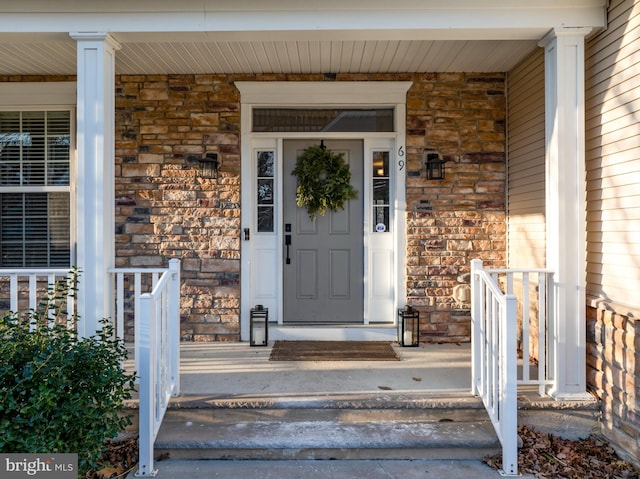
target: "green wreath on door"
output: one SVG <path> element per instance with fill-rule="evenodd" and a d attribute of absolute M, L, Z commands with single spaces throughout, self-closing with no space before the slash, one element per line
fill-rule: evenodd
<path fill-rule="evenodd" d="M 325 147 L 320 145 L 315 145 L 306 149 L 297 160 L 296 166 L 292 173 L 298 180 L 296 191 L 296 202 L 299 207 L 306 207 L 309 216 L 312 220 L 316 219 L 318 214 L 324 216 L 327 210 L 336 211 L 340 208 L 344 209 L 344 205 L 346 201 L 357 198 L 358 192 L 350 185 L 351 175 L 349 165 L 344 161 L 343 154 L 335 154 Z"/>

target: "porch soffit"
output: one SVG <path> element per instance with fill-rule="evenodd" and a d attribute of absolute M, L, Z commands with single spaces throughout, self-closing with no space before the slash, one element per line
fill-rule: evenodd
<path fill-rule="evenodd" d="M 116 0 L 109 2 L 87 2 L 83 0 L 27 0 L 23 2 L 4 2 L 0 7 L 0 75 L 76 74 L 76 42 L 67 35 L 70 31 L 109 32 L 123 47 L 116 55 L 116 74 L 279 73 L 378 73 L 467 71 L 484 72 L 508 71 L 537 46 L 537 42 L 552 28 L 603 27 L 605 22 L 605 0 L 449 0 L 445 2 L 430 0 L 399 0 L 391 4 L 386 0 L 326 0 L 322 2 L 243 0 Z"/>

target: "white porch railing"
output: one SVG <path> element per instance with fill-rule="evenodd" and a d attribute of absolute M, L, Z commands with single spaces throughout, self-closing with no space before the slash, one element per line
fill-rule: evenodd
<path fill-rule="evenodd" d="M 555 350 L 550 339 L 554 323 L 553 310 L 554 297 L 553 280 L 553 271 L 543 269 L 491 269 L 485 270 L 499 287 L 503 293 L 516 296 L 517 304 L 516 314 L 518 351 L 521 361 L 518 370 L 518 386 L 537 386 L 540 396 L 545 395 L 550 387 L 554 385 L 552 374 L 555 357 Z"/>
<path fill-rule="evenodd" d="M 5 313 L 9 311 L 15 313 L 38 310 L 39 302 L 51 291 L 55 290 L 58 283 L 70 281 L 70 269 L 0 269 L 0 288 L 2 296 L 6 306 L 1 307 Z M 70 319 L 74 317 L 76 310 L 75 292 L 70 287 L 66 299 L 66 318 Z"/>
<path fill-rule="evenodd" d="M 124 341 L 131 339 L 131 332 L 127 332 L 128 325 L 133 324 L 134 359 L 135 363 L 135 371 L 140 371 L 140 358 L 139 354 L 141 334 L 139 330 L 141 322 L 141 299 L 144 294 L 153 291 L 162 275 L 168 271 L 166 268 L 110 268 L 109 273 L 113 275 L 115 282 L 115 328 L 118 338 Z"/>
<path fill-rule="evenodd" d="M 136 298 L 137 303 L 135 328 L 136 344 L 135 354 L 138 366 L 137 372 L 139 377 L 139 461 L 136 477 L 151 477 L 156 475 L 153 462 L 154 442 L 171 397 L 179 394 L 180 385 L 179 376 L 179 347 L 180 333 L 179 329 L 180 263 L 176 258 L 169 261 L 169 268 L 157 281 L 151 293 L 145 293 Z"/>
<path fill-rule="evenodd" d="M 504 294 L 490 274 L 482 269 L 482 261 L 472 260 L 472 392 L 481 397 L 502 446 L 502 476 L 518 476 L 517 433 L 517 359 L 516 336 L 516 297 L 511 294 Z"/>
<path fill-rule="evenodd" d="M 132 313 L 134 325 L 135 367 L 139 380 L 139 468 L 135 476 L 142 477 L 155 476 L 156 472 L 153 467 L 153 452 L 155 439 L 171 396 L 178 396 L 180 388 L 179 366 L 180 320 L 180 261 L 172 258 L 167 269 L 151 269 L 113 268 L 108 272 L 114 275 L 116 298 L 116 333 L 123 341 L 125 337 L 125 316 Z M 38 310 L 40 301 L 62 281 L 70 281 L 71 275 L 69 269 L 0 269 L 0 310 L 16 313 L 21 311 Z M 75 291 L 71 290 L 66 298 L 66 318 L 72 318 L 76 311 Z M 126 285 L 132 279 L 132 285 Z"/>
<path fill-rule="evenodd" d="M 503 448 L 503 476 L 517 476 L 517 386 L 536 385 L 541 395 L 545 394 L 548 386 L 554 384 L 549 375 L 554 350 L 549 340 L 549 333 L 553 323 L 549 311 L 553 311 L 552 274 L 549 270 L 500 269 L 484 270 L 481 260 L 472 260 L 472 392 L 482 398 Z M 518 339 L 522 356 L 522 366 L 518 369 Z"/>

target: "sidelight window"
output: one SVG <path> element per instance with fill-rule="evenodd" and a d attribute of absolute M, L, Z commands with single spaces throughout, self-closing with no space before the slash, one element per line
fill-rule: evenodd
<path fill-rule="evenodd" d="M 275 227 L 274 197 L 275 193 L 274 185 L 275 173 L 275 151 L 257 151 L 257 232 L 273 232 Z"/>
<path fill-rule="evenodd" d="M 373 231 L 379 233 L 390 232 L 390 155 L 389 151 L 372 151 L 372 158 L 373 173 L 372 178 L 372 193 L 373 203 L 372 207 L 373 217 Z"/>

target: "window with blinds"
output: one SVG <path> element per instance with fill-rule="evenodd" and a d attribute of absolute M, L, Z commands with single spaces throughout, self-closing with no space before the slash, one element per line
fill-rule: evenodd
<path fill-rule="evenodd" d="M 69 111 L 40 111 L 0 112 L 0 267 L 7 268 L 69 267 L 71 262 L 70 219 L 70 187 L 71 119 Z"/>

